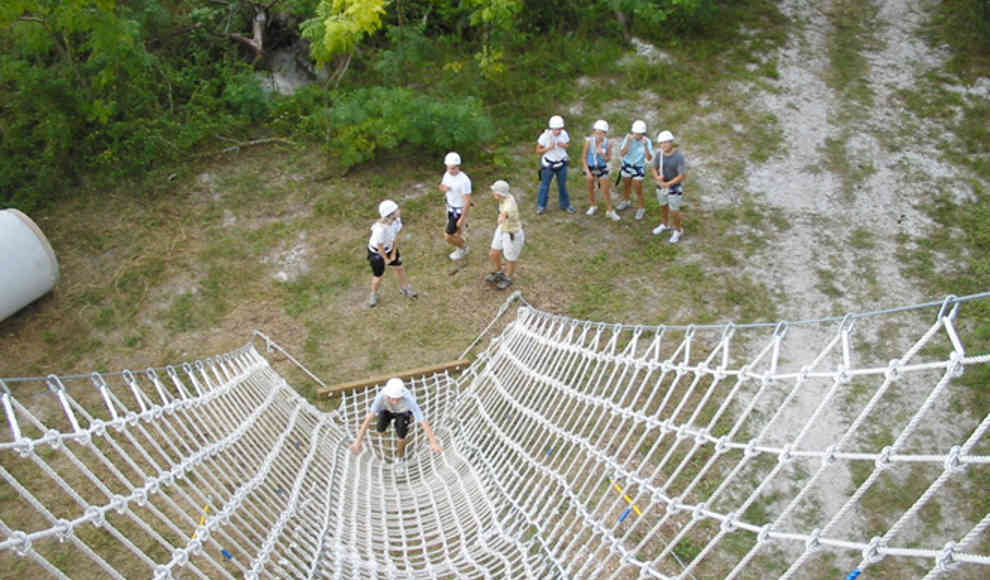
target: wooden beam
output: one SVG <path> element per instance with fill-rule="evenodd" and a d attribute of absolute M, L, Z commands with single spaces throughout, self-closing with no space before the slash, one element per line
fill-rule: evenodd
<path fill-rule="evenodd" d="M 337 384 L 317 391 L 318 397 L 331 397 L 345 393 L 366 388 L 385 383 L 388 379 L 397 377 L 405 381 L 448 371 L 460 371 L 472 363 L 468 360 L 458 360 L 452 362 L 417 368 L 397 373 L 388 374 L 350 382 Z"/>

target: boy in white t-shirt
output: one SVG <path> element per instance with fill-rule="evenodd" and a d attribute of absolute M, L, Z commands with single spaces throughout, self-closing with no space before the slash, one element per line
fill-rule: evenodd
<path fill-rule="evenodd" d="M 430 425 L 427 421 L 414 396 L 404 385 L 403 381 L 398 378 L 391 378 L 386 383 L 385 388 L 378 392 L 371 406 L 368 414 L 360 427 L 355 440 L 350 447 L 354 453 L 360 453 L 362 448 L 361 443 L 372 420 L 377 419 L 376 430 L 381 433 L 385 432 L 390 424 L 394 421 L 396 433 L 399 438 L 396 454 L 399 459 L 404 458 L 404 454 L 410 422 L 414 420 L 420 423 L 429 440 L 431 449 L 440 454 L 443 450 L 436 438 Z"/>
<path fill-rule="evenodd" d="M 368 302 L 368 307 L 375 307 L 379 299 L 378 291 L 380 287 L 385 270 L 386 265 L 392 268 L 398 275 L 401 293 L 411 298 L 417 297 L 417 293 L 410 286 L 398 249 L 398 235 L 402 228 L 399 206 L 393 200 L 385 200 L 379 204 L 380 219 L 372 225 L 368 246 L 367 259 L 372 270 L 371 291 Z"/>
<path fill-rule="evenodd" d="M 445 240 L 456 249 L 448 256 L 452 260 L 460 260 L 467 254 L 469 250 L 465 237 L 465 230 L 470 212 L 472 185 L 469 177 L 460 170 L 461 158 L 457 152 L 449 152 L 445 157 L 446 171 L 439 186 L 440 191 L 444 193 L 447 210 L 447 222 L 444 232 Z"/>

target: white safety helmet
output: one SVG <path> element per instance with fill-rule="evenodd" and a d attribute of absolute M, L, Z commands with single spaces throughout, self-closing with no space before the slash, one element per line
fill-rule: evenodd
<path fill-rule="evenodd" d="M 660 132 L 657 136 L 657 143 L 661 143 L 665 141 L 674 141 L 674 137 L 670 131 L 665 130 Z"/>
<path fill-rule="evenodd" d="M 510 190 L 509 184 L 504 180 L 498 180 L 492 184 L 491 189 L 494 193 L 504 196 L 509 194 Z"/>
<path fill-rule="evenodd" d="M 553 115 L 549 120 L 548 124 L 550 129 L 560 129 L 564 127 L 564 121 L 562 117 L 558 115 Z"/>
<path fill-rule="evenodd" d="M 407 393 L 404 383 L 400 378 L 390 378 L 386 383 L 384 389 L 384 396 L 391 398 L 403 398 Z"/>
<path fill-rule="evenodd" d="M 381 218 L 385 218 L 393 213 L 398 210 L 398 204 L 391 200 L 384 200 L 379 204 L 378 209 Z"/>
<path fill-rule="evenodd" d="M 461 159 L 458 153 L 454 152 L 450 152 L 445 155 L 444 162 L 445 166 L 449 167 L 454 166 L 459 166 L 461 163 Z"/>
<path fill-rule="evenodd" d="M 607 132 L 609 131 L 609 127 L 608 123 L 604 120 L 599 120 L 594 123 L 593 128 L 594 130 Z"/>
<path fill-rule="evenodd" d="M 647 127 L 645 122 L 641 120 L 635 120 L 632 125 L 632 133 L 639 134 L 645 134 L 647 131 Z"/>

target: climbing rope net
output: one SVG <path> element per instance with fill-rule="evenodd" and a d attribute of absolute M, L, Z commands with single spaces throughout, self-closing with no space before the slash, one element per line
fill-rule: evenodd
<path fill-rule="evenodd" d="M 990 417 L 974 394 L 987 379 L 990 354 L 966 349 L 975 341 L 986 345 L 987 320 L 965 314 L 985 311 L 990 293 L 919 306 L 820 321 L 753 325 L 635 326 L 590 323 L 542 312 L 525 303 L 464 373 L 419 377 L 411 385 L 445 450 L 434 454 L 416 427 L 403 462 L 394 458 L 394 434 L 370 433 L 367 448 L 357 456 L 348 449 L 378 387 L 345 396 L 336 410 L 326 414 L 307 402 L 272 368 L 263 353 L 285 352 L 265 336 L 229 354 L 162 369 L 2 381 L 3 423 L 0 430 L 0 568 L 13 576 L 96 577 L 570 578 L 853 577 L 866 570 L 886 577 L 983 577 L 990 572 L 987 433 Z"/>

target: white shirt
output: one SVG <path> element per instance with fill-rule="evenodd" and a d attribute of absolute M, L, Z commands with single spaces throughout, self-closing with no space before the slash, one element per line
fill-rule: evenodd
<path fill-rule="evenodd" d="M 368 244 L 370 250 L 377 251 L 379 243 L 383 246 L 387 252 L 392 250 L 397 236 L 402 227 L 401 218 L 396 218 L 392 224 L 387 224 L 377 221 L 371 226 L 371 234 Z"/>
<path fill-rule="evenodd" d="M 384 409 L 392 413 L 403 413 L 411 410 L 416 421 L 423 421 L 425 417 L 416 400 L 413 394 L 409 392 L 394 405 L 391 403 L 390 399 L 384 396 L 384 390 L 379 390 L 371 406 L 370 413 L 377 413 Z"/>
<path fill-rule="evenodd" d="M 472 187 L 470 179 L 463 171 L 459 171 L 457 175 L 453 175 L 448 172 L 445 173 L 442 179 L 442 184 L 448 186 L 449 189 L 445 192 L 445 196 L 447 205 L 452 208 L 463 209 L 466 203 L 465 196 L 472 194 Z"/>
<path fill-rule="evenodd" d="M 559 135 L 554 136 L 552 130 L 546 129 L 540 136 L 537 143 L 544 148 L 554 146 L 543 154 L 543 159 L 548 162 L 558 162 L 567 158 L 567 150 L 559 146 L 560 143 L 569 144 L 569 136 L 566 131 L 562 129 Z"/>

